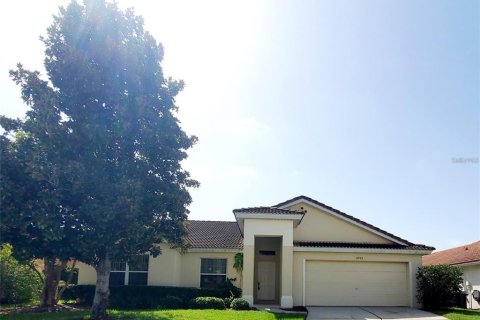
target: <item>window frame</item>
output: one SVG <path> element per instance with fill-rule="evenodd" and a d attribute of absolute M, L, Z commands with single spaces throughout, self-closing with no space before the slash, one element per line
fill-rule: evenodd
<path fill-rule="evenodd" d="M 228 278 L 228 258 L 224 257 L 220 258 L 204 257 L 203 257 L 201 258 L 200 259 L 200 268 L 199 283 L 199 287 L 202 288 L 209 288 L 207 287 L 202 287 L 202 276 L 225 276 L 225 280 L 224 281 L 226 282 Z M 225 273 L 206 273 L 202 272 L 202 261 L 205 260 L 224 260 L 225 262 Z"/>
<path fill-rule="evenodd" d="M 124 273 L 124 280 L 123 284 L 119 284 L 122 285 L 127 286 L 129 285 L 130 273 L 145 273 L 147 276 L 147 280 L 145 285 L 148 285 L 148 276 L 149 268 L 150 256 L 148 255 L 140 255 L 142 256 L 146 256 L 147 258 L 147 270 L 143 271 L 134 270 L 130 270 L 130 266 L 129 266 L 128 262 L 124 262 L 125 266 L 125 269 L 123 270 L 111 270 L 110 273 Z"/>

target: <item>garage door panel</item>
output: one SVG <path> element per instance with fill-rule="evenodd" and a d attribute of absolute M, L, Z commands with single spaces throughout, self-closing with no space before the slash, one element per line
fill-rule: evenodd
<path fill-rule="evenodd" d="M 305 272 L 305 280 L 306 305 L 337 306 L 402 306 L 407 305 L 407 267 L 406 263 L 372 262 L 355 262 L 307 261 Z"/>

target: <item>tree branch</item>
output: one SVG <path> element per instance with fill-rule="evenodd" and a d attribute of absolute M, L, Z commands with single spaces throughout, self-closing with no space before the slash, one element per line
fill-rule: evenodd
<path fill-rule="evenodd" d="M 27 266 L 35 272 L 39 277 L 42 282 L 44 281 L 44 276 L 36 267 L 36 265 L 35 265 L 33 260 L 32 260 L 27 263 Z"/>
<path fill-rule="evenodd" d="M 57 297 L 57 302 L 60 300 L 64 292 L 69 285 L 73 277 L 73 275 L 75 271 L 75 267 L 77 260 L 75 259 L 73 259 L 73 261 L 70 272 L 69 273 L 67 280 L 65 284 L 61 289 L 58 294 Z"/>

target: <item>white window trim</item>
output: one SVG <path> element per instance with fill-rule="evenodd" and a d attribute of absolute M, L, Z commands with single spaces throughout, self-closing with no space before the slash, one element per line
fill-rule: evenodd
<path fill-rule="evenodd" d="M 132 273 L 146 273 L 147 275 L 147 285 L 148 283 L 148 265 L 146 271 L 130 271 L 129 266 L 127 261 L 126 263 L 125 270 L 111 270 L 110 273 L 121 273 L 119 272 L 125 273 L 124 282 L 123 286 L 124 285 L 127 286 L 129 282 L 129 274 Z"/>
<path fill-rule="evenodd" d="M 224 275 L 225 277 L 225 281 L 227 281 L 228 277 L 228 272 L 227 274 L 228 266 L 228 258 L 219 258 L 203 257 L 205 258 L 200 258 L 200 269 L 199 282 L 199 286 L 200 288 L 202 284 L 201 277 L 202 279 L 202 275 L 211 275 L 220 276 Z M 202 264 L 202 260 L 205 260 L 203 259 L 216 260 L 225 260 L 225 274 L 213 273 L 203 273 L 201 272 Z"/>

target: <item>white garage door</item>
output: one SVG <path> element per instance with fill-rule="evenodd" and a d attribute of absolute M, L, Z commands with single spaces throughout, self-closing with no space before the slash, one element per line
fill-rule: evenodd
<path fill-rule="evenodd" d="M 307 261 L 305 268 L 305 304 L 308 306 L 408 306 L 407 293 L 407 263 L 373 262 L 347 262 Z"/>

